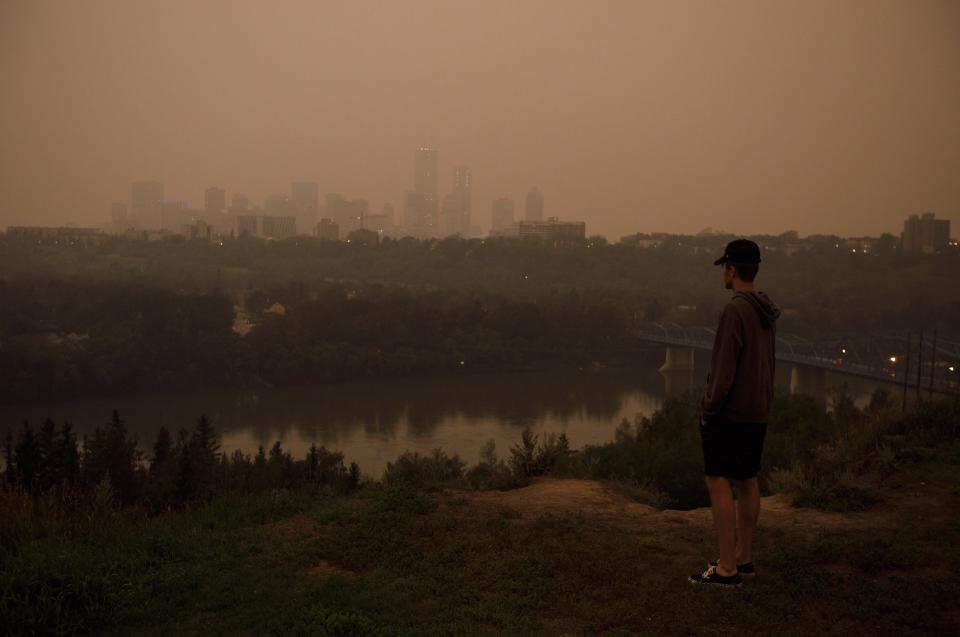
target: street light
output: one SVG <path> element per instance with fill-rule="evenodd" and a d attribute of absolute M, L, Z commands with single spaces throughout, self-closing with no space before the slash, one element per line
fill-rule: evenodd
<path fill-rule="evenodd" d="M 892 363 L 896 363 L 897 361 L 897 360 L 896 356 L 891 356 L 890 355 L 889 360 Z"/>

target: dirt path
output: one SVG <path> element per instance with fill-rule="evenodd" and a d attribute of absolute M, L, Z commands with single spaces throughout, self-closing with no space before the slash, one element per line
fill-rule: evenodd
<path fill-rule="evenodd" d="M 521 519 L 535 519 L 544 515 L 579 515 L 627 527 L 657 528 L 681 526 L 707 527 L 712 523 L 710 509 L 704 508 L 685 511 L 673 510 L 660 510 L 636 502 L 597 481 L 588 480 L 548 478 L 537 478 L 528 486 L 508 491 L 486 491 L 480 492 L 460 491 L 452 492 L 456 497 L 465 498 L 470 505 L 508 511 Z M 849 513 L 840 514 L 792 507 L 785 496 L 776 495 L 762 498 L 761 511 L 761 524 L 765 526 L 788 527 L 798 530 L 813 530 L 819 528 L 856 528 L 875 521 L 876 515 Z"/>

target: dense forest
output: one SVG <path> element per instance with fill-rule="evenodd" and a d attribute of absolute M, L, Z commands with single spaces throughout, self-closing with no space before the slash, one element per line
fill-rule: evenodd
<path fill-rule="evenodd" d="M 27 244 L 0 238 L 0 401 L 22 401 L 151 390 L 274 385 L 362 378 L 613 362 L 643 346 L 630 333 L 642 321 L 711 326 L 728 296 L 712 263 L 729 237 L 661 237 L 653 248 L 634 236 L 613 245 L 598 237 L 579 244 L 553 245 L 534 240 L 386 240 L 374 246 L 300 238 L 276 242 L 256 240 L 134 242 L 115 238 L 94 249 Z M 945 339 L 960 321 L 960 255 L 902 256 L 891 246 L 871 254 L 851 253 L 838 238 L 820 236 L 789 256 L 785 247 L 794 237 L 757 237 L 766 252 L 758 284 L 784 308 L 780 331 L 806 335 L 939 329 Z"/>

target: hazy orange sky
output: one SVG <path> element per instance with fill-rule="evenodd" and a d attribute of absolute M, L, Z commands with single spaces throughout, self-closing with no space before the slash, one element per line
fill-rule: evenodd
<path fill-rule="evenodd" d="M 162 180 L 168 195 L 201 207 L 204 186 L 219 185 L 258 201 L 298 180 L 318 181 L 321 190 L 369 200 L 374 211 L 390 201 L 399 211 L 402 191 L 412 187 L 414 148 L 426 144 L 439 149 L 441 196 L 450 190 L 453 164 L 466 163 L 474 172 L 474 220 L 488 228 L 491 200 L 504 193 L 521 202 L 532 184 L 544 189 L 547 215 L 586 220 L 588 233 L 616 238 L 637 231 L 696 232 L 707 226 L 737 232 L 872 234 L 900 231 L 905 215 L 929 210 L 960 223 L 960 2 L 952 0 L 707 1 L 619 1 L 511 0 L 431 1 L 215 0 L 1 0 L 0 9 L 0 224 L 90 224 L 108 219 L 111 201 L 129 201 L 130 181 Z"/>

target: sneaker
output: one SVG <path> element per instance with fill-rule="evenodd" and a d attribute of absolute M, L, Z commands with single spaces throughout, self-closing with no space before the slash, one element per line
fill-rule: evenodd
<path fill-rule="evenodd" d="M 755 568 L 753 562 L 749 562 L 744 564 L 738 564 L 737 567 L 738 574 L 742 576 L 751 576 L 755 575 Z M 715 567 L 718 565 L 718 561 L 715 560 L 708 563 L 708 566 Z"/>
<path fill-rule="evenodd" d="M 688 578 L 691 583 L 698 584 L 708 584 L 723 587 L 739 587 L 743 584 L 739 573 L 732 576 L 722 576 L 717 573 L 716 566 L 711 566 L 701 574 L 692 575 Z"/>

